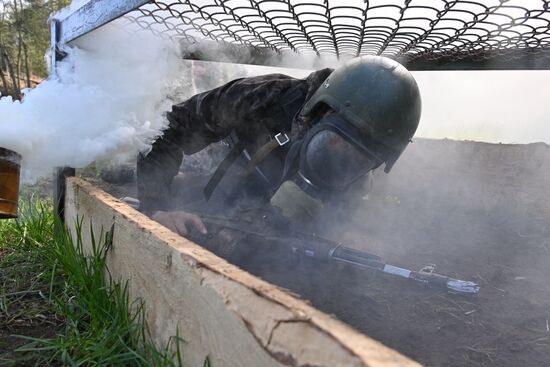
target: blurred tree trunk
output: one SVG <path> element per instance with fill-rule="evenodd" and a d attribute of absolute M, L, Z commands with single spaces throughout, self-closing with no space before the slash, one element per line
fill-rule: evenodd
<path fill-rule="evenodd" d="M 18 84 L 13 64 L 7 51 L 4 45 L 3 39 L 2 39 L 0 34 L 0 46 L 2 50 L 4 60 L 9 75 L 11 79 L 11 93 L 10 93 L 14 99 L 20 99 L 21 95 L 20 90 L 17 88 Z"/>
<path fill-rule="evenodd" d="M 22 50 L 22 39 L 21 28 L 22 24 L 18 7 L 18 0 L 13 0 L 13 4 L 15 25 L 17 32 L 17 38 L 16 45 L 17 47 L 15 67 L 16 73 L 16 84 L 17 82 L 16 88 L 20 95 L 21 87 L 21 72 Z"/>
<path fill-rule="evenodd" d="M 31 73 L 29 64 L 28 53 L 28 49 L 27 45 L 25 41 L 21 35 L 21 28 L 23 28 L 25 23 L 23 17 L 23 0 L 19 0 L 19 8 L 21 11 L 22 16 L 21 19 L 20 36 L 21 47 L 23 52 L 23 55 L 24 59 L 23 59 L 25 71 L 25 77 L 26 87 L 29 88 L 31 87 Z"/>
<path fill-rule="evenodd" d="M 29 62 L 28 53 L 28 48 L 25 42 L 22 43 L 24 54 L 25 72 L 26 80 L 26 84 L 27 88 L 31 88 L 31 74 Z"/>
<path fill-rule="evenodd" d="M 2 82 L 2 90 L 1 92 L 2 96 L 6 96 L 10 93 L 9 86 L 7 81 L 5 72 L 7 72 L 7 63 L 4 56 L 5 55 L 4 50 L 4 45 L 1 39 L 2 29 L 3 31 L 5 20 L 5 8 L 0 14 L 0 27 L 1 25 L 0 32 L 0 75 Z"/>
<path fill-rule="evenodd" d="M 50 43 L 48 19 L 50 14 L 70 4 L 72 0 L 0 0 L 0 90 L 3 96 L 10 95 L 16 99 L 21 99 L 21 87 L 32 87 L 34 76 L 40 79 L 46 77 L 48 73 L 47 66 L 44 59 L 44 55 Z"/>
<path fill-rule="evenodd" d="M 7 68 L 6 62 L 5 62 L 3 49 L 4 49 L 3 45 L 0 41 L 0 76 L 2 83 L 1 95 L 4 96 L 8 95 L 9 93 L 8 85 L 5 73 L 4 72 Z"/>
<path fill-rule="evenodd" d="M 22 53 L 22 49 L 21 38 L 19 34 L 18 38 L 17 47 L 17 58 L 15 66 L 16 66 L 16 74 L 17 88 L 20 92 L 21 88 L 21 73 Z"/>

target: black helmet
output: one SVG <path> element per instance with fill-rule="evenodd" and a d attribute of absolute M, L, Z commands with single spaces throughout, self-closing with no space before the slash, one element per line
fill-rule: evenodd
<path fill-rule="evenodd" d="M 361 144 L 368 140 L 366 149 L 372 151 L 375 145 L 375 154 L 385 165 L 385 172 L 389 172 L 413 136 L 418 126 L 421 112 L 421 102 L 420 93 L 415 80 L 409 71 L 399 63 L 388 58 L 376 56 L 366 56 L 353 59 L 336 69 L 316 91 L 303 107 L 301 114 L 306 117 L 312 117 L 323 104 L 328 106 L 352 125 L 344 135 L 356 135 L 356 143 Z"/>

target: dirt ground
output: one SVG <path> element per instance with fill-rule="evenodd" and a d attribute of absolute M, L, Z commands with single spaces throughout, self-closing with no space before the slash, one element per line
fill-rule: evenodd
<path fill-rule="evenodd" d="M 437 264 L 438 272 L 459 278 L 476 281 L 482 287 L 478 297 L 457 296 L 431 289 L 403 280 L 385 277 L 362 271 L 304 261 L 290 264 L 265 257 L 240 265 L 249 271 L 273 283 L 289 289 L 305 298 L 318 308 L 337 317 L 359 330 L 427 366 L 541 366 L 550 364 L 550 334 L 547 323 L 550 316 L 550 276 L 548 235 L 541 231 L 522 234 L 494 220 L 472 222 L 472 217 L 454 215 L 445 217 L 445 223 L 433 223 L 431 228 L 406 228 L 365 237 L 364 249 L 382 255 L 389 263 L 417 270 L 428 263 Z M 440 239 L 443 232 L 446 236 L 445 240 Z M 388 242 L 393 248 L 386 249 Z"/>
<path fill-rule="evenodd" d="M 23 352 L 16 353 L 15 350 L 29 343 L 29 340 L 21 337 L 39 338 L 43 339 L 48 338 L 52 338 L 62 330 L 59 326 L 54 327 L 50 324 L 36 325 L 38 324 L 26 322 L 18 326 L 2 327 L 0 330 L 0 366 L 34 366 L 35 364 L 31 357 L 28 361 L 24 360 L 25 356 Z"/>
<path fill-rule="evenodd" d="M 327 263 L 321 264 L 306 260 L 298 261 L 283 250 L 261 253 L 237 265 L 266 280 L 298 294 L 318 308 L 337 317 L 367 335 L 428 366 L 550 366 L 550 199 L 547 192 L 550 187 L 550 147 L 544 144 L 518 145 L 485 144 L 466 142 L 418 140 L 409 148 L 390 174 L 376 173 L 373 191 L 346 217 L 339 217 L 325 236 L 381 256 L 391 264 L 417 270 L 428 264 L 437 264 L 436 272 L 462 279 L 476 281 L 481 287 L 480 295 L 473 297 L 453 295 L 406 281 Z M 122 196 L 125 190 L 111 188 L 115 195 Z"/>

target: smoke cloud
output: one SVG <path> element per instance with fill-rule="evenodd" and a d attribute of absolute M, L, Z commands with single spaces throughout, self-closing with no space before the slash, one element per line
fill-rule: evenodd
<path fill-rule="evenodd" d="M 428 72 L 413 72 L 422 94 L 423 110 L 417 136 L 437 139 L 448 138 L 458 140 L 468 140 L 495 143 L 528 143 L 543 142 L 550 145 L 550 119 L 546 107 L 550 93 L 550 71 L 442 71 Z"/>
<path fill-rule="evenodd" d="M 47 80 L 34 89 L 26 91 L 22 103 L 6 97 L 0 99 L 0 146 L 17 151 L 23 156 L 22 164 L 26 178 L 30 179 L 50 174 L 53 167 L 66 165 L 76 167 L 82 167 L 101 157 L 127 157 L 147 148 L 166 123 L 162 113 L 171 107 L 169 97 L 177 84 L 178 69 L 180 65 L 178 45 L 145 32 L 126 32 L 114 23 L 93 32 L 80 39 L 77 46 L 66 50 L 68 54 L 64 61 L 59 64 L 58 78 Z"/>

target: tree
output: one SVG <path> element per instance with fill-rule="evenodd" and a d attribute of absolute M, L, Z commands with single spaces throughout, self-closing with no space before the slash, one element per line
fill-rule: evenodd
<path fill-rule="evenodd" d="M 71 0 L 0 0 L 0 80 L 1 84 L 0 91 L 3 96 L 10 95 L 16 99 L 22 98 L 21 89 L 32 87 L 36 80 L 44 78 L 47 74 L 47 67 L 44 56 L 50 45 L 50 31 L 48 21 L 50 14 L 68 5 Z"/>

